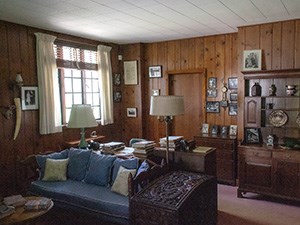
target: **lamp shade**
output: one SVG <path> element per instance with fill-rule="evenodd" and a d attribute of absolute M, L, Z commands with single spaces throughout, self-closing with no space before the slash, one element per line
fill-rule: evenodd
<path fill-rule="evenodd" d="M 84 104 L 74 104 L 72 107 L 68 124 L 69 129 L 70 128 L 79 128 L 94 127 L 98 126 L 98 124 L 93 114 L 93 112 L 91 106 L 92 105 Z"/>
<path fill-rule="evenodd" d="M 150 115 L 157 116 L 172 116 L 184 114 L 184 101 L 183 96 L 151 96 L 150 111 Z"/>

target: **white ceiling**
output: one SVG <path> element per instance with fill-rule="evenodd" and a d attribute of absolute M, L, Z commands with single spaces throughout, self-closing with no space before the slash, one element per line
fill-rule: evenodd
<path fill-rule="evenodd" d="M 0 0 L 0 20 L 12 22 L 78 36 L 97 40 L 122 44 L 144 42 L 144 43 L 195 37 L 227 33 L 237 32 L 237 27 L 241 26 L 271 22 L 300 18 L 300 0 Z"/>

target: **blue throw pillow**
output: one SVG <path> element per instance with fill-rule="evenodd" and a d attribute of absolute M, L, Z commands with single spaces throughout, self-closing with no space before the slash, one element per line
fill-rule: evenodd
<path fill-rule="evenodd" d="M 138 169 L 137 174 L 136 172 L 136 176 L 137 176 L 142 172 L 148 171 L 150 167 L 149 162 L 148 164 L 147 160 L 144 160 Z"/>
<path fill-rule="evenodd" d="M 114 162 L 116 158 L 115 156 L 107 155 L 103 155 L 92 152 L 90 156 L 90 160 L 89 165 L 84 182 L 103 186 L 107 186 L 109 183 L 110 173 L 113 163 Z"/>
<path fill-rule="evenodd" d="M 40 169 L 40 175 L 39 179 L 42 179 L 44 177 L 45 167 L 46 162 L 47 158 L 54 159 L 64 159 L 68 158 L 69 149 L 66 149 L 60 152 L 55 152 L 50 154 L 44 155 L 36 155 L 36 160 Z"/>
<path fill-rule="evenodd" d="M 138 158 L 132 158 L 124 160 L 124 159 L 117 158 L 114 162 L 113 165 L 112 179 L 111 184 L 113 184 L 117 176 L 120 166 L 122 166 L 127 169 L 137 169 L 138 167 Z"/>
<path fill-rule="evenodd" d="M 79 149 L 71 148 L 69 152 L 69 156 L 68 173 L 68 177 L 69 179 L 76 180 L 80 181 L 84 179 L 86 174 L 86 169 L 87 171 L 90 156 L 91 152 L 91 150 Z"/>

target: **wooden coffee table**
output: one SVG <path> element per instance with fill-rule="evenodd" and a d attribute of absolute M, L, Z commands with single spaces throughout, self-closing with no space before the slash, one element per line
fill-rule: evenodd
<path fill-rule="evenodd" d="M 15 208 L 15 212 L 9 216 L 8 216 L 4 218 L 0 219 L 0 225 L 7 225 L 25 223 L 26 221 L 26 224 L 31 221 L 40 217 L 47 213 L 52 208 L 54 204 L 52 200 L 51 203 L 51 204 L 47 209 L 43 210 L 32 210 L 28 211 L 24 209 L 24 206 L 20 206 Z M 42 197 L 33 196 L 29 196 L 31 197 L 23 197 L 27 200 L 31 200 L 33 199 L 37 200 L 41 198 Z"/>

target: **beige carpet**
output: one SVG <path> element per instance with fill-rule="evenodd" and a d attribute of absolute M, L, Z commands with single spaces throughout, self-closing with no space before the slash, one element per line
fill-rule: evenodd
<path fill-rule="evenodd" d="M 291 202 L 285 202 L 268 198 L 262 197 L 262 196 L 250 193 L 247 193 L 246 198 L 237 198 L 237 187 L 235 187 L 224 185 L 218 185 L 218 225 L 300 225 L 300 204 Z"/>

